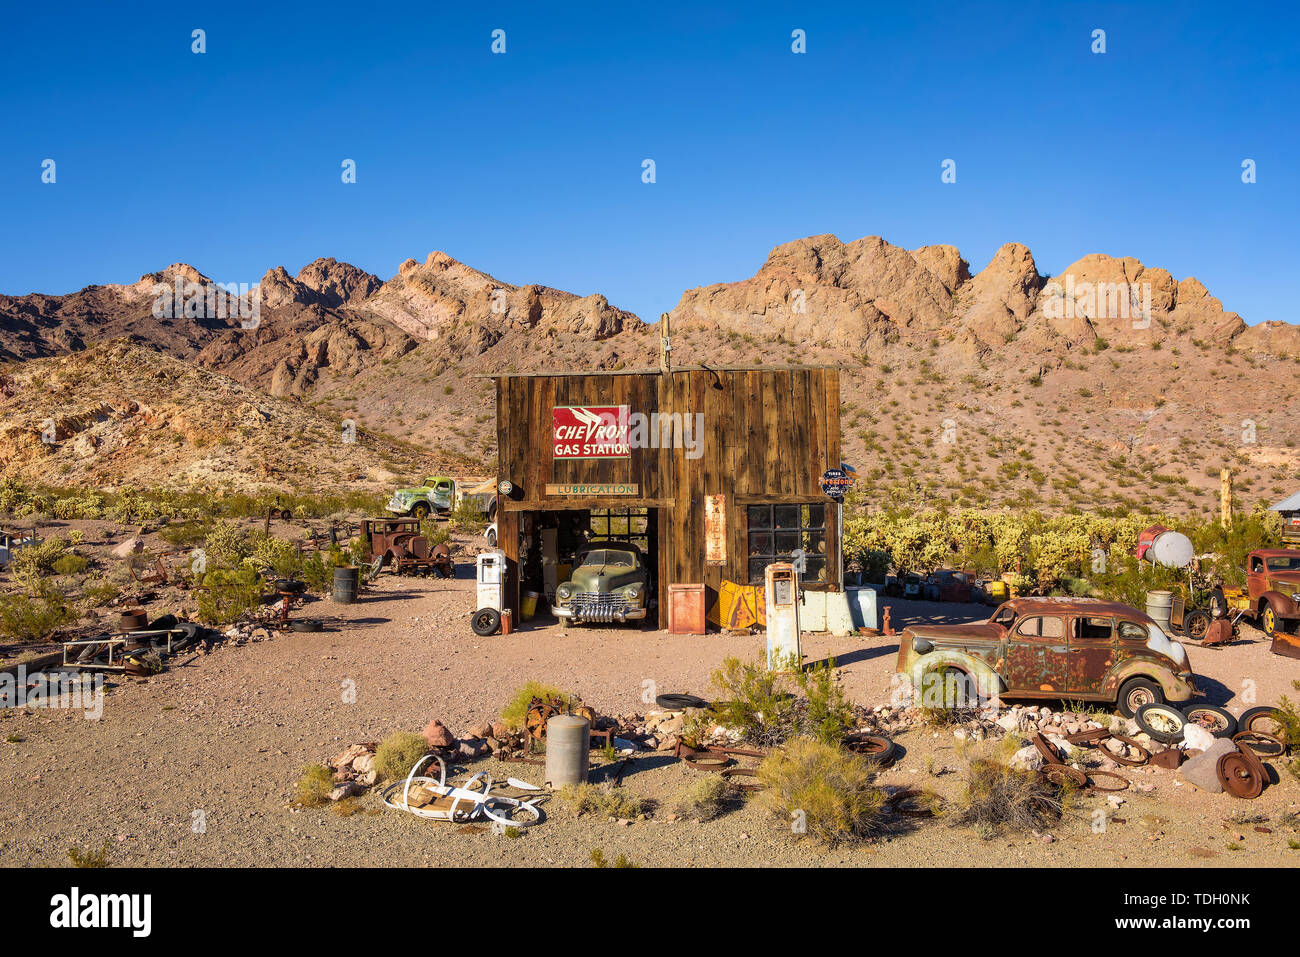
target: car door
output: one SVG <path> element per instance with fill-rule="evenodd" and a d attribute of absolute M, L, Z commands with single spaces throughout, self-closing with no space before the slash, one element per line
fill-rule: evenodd
<path fill-rule="evenodd" d="M 1268 589 L 1266 562 L 1263 557 L 1256 555 L 1251 555 L 1248 560 L 1248 568 L 1247 581 L 1248 593 L 1251 599 L 1259 599 Z"/>
<path fill-rule="evenodd" d="M 1071 694 L 1090 695 L 1101 694 L 1104 680 L 1115 662 L 1116 655 L 1115 618 L 1101 616 L 1077 615 L 1071 617 L 1067 675 L 1067 688 Z"/>
<path fill-rule="evenodd" d="M 1065 629 L 1065 617 L 1058 615 L 1027 615 L 1020 618 L 1007 635 L 1006 679 L 1008 686 L 1007 694 L 1062 695 L 1066 692 L 1069 647 Z"/>

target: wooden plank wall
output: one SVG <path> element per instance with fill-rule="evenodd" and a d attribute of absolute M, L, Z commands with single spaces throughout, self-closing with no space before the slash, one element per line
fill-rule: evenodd
<path fill-rule="evenodd" d="M 523 498 L 502 508 L 500 538 L 512 564 L 517 559 L 518 511 L 588 505 L 661 506 L 659 543 L 661 595 L 669 582 L 702 582 L 715 590 L 723 579 L 748 580 L 746 505 L 770 502 L 827 503 L 827 555 L 836 554 L 835 511 L 819 488 L 821 473 L 840 464 L 839 373 L 835 368 L 712 370 L 689 369 L 660 374 L 609 374 L 502 377 L 497 378 L 499 477 L 515 484 Z M 680 442 L 670 449 L 638 448 L 625 460 L 554 460 L 551 411 L 555 405 L 627 405 L 632 412 L 703 413 L 703 456 L 691 460 Z M 704 497 L 715 494 L 726 495 L 728 563 L 724 566 L 705 566 Z M 641 494 L 598 503 L 546 497 L 544 489 L 548 483 L 636 482 Z"/>

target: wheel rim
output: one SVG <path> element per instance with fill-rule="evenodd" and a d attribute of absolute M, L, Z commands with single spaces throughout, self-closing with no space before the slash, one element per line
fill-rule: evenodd
<path fill-rule="evenodd" d="M 1227 729 L 1228 725 L 1223 716 L 1214 711 L 1195 709 L 1188 712 L 1187 720 L 1200 726 L 1212 732 L 1221 732 Z"/>
<path fill-rule="evenodd" d="M 1143 688 L 1137 688 L 1130 691 L 1128 698 L 1130 709 L 1134 712 L 1146 705 L 1154 703 L 1155 699 L 1149 689 Z"/>
<path fill-rule="evenodd" d="M 1171 735 L 1180 731 L 1185 723 L 1180 719 L 1175 719 L 1172 713 L 1153 709 L 1144 713 L 1143 719 L 1151 728 L 1159 733 Z"/>
<path fill-rule="evenodd" d="M 1209 621 L 1205 618 L 1199 615 L 1192 618 L 1188 632 L 1189 636 L 1196 639 L 1203 638 L 1208 629 Z"/>
<path fill-rule="evenodd" d="M 1263 627 L 1266 633 L 1271 633 L 1274 631 L 1276 622 L 1274 613 L 1271 606 L 1265 609 L 1263 620 Z"/>

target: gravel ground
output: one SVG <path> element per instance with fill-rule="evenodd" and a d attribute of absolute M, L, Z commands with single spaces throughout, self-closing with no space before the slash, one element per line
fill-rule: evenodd
<path fill-rule="evenodd" d="M 642 695 L 677 691 L 708 695 L 708 673 L 728 656 L 760 657 L 764 637 L 672 636 L 657 631 L 543 627 L 490 638 L 473 636 L 467 621 L 473 594 L 472 568 L 464 565 L 457 580 L 398 579 L 387 574 L 357 606 L 317 600 L 300 614 L 325 618 L 328 630 L 221 648 L 148 679 L 116 678 L 107 693 L 100 721 L 69 710 L 13 709 L 0 713 L 1 752 L 7 772 L 0 784 L 0 865 L 66 865 L 69 847 L 96 849 L 108 841 L 110 865 L 562 865 L 587 866 L 593 851 L 647 865 L 932 865 L 1051 866 L 1141 865 L 1296 866 L 1300 855 L 1287 844 L 1300 836 L 1277 823 L 1282 814 L 1300 809 L 1300 785 L 1288 777 L 1251 803 L 1175 785 L 1173 772 L 1140 770 L 1132 778 L 1157 785 L 1149 795 L 1129 790 L 1101 833 L 1093 833 L 1091 811 L 1106 804 L 1102 796 L 1084 797 L 1078 811 L 1044 837 L 1014 836 L 984 840 L 936 821 L 923 821 L 859 847 L 823 850 L 791 833 L 755 801 L 706 824 L 668 820 L 677 794 L 700 773 L 661 755 L 640 758 L 623 783 L 660 805 L 649 820 L 623 824 L 576 816 L 556 799 L 545 803 L 549 818 L 517 839 L 414 819 L 385 809 L 374 794 L 358 801 L 361 812 L 345 817 L 326 809 L 294 810 L 287 805 L 298 772 L 358 741 L 377 741 L 396 729 L 418 730 L 436 716 L 457 733 L 476 721 L 493 719 L 514 689 L 531 678 L 570 689 L 603 714 L 645 712 Z M 1271 656 L 1263 636 L 1246 628 L 1245 642 L 1220 651 L 1190 647 L 1193 664 L 1212 700 L 1239 714 L 1252 702 L 1274 703 L 1300 674 L 1300 662 Z M 811 659 L 835 655 L 849 697 L 865 706 L 888 702 L 896 639 L 808 637 L 803 650 Z M 881 781 L 927 787 L 951 798 L 960 793 L 963 765 L 950 733 L 917 729 L 897 737 L 906 754 Z M 894 622 L 987 617 L 988 608 L 892 600 Z M 495 776 L 540 780 L 540 768 L 488 760 L 474 765 Z M 1263 815 L 1272 833 L 1260 833 L 1254 821 L 1228 821 L 1232 814 Z"/>

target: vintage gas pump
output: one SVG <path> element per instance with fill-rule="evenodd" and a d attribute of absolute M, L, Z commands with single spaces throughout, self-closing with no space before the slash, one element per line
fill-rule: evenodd
<path fill-rule="evenodd" d="M 501 615 L 504 604 L 504 590 L 506 575 L 506 558 L 503 550 L 497 549 L 479 554 L 476 567 L 477 591 L 477 609 L 471 619 L 471 627 L 476 634 L 483 636 L 495 634 L 501 628 Z"/>
<path fill-rule="evenodd" d="M 795 568 L 791 563 L 777 562 L 767 566 L 765 570 L 765 584 L 767 643 L 767 665 L 769 670 L 784 669 L 790 667 L 792 658 L 794 667 L 800 667 L 802 663 L 799 622 L 799 592 Z"/>

